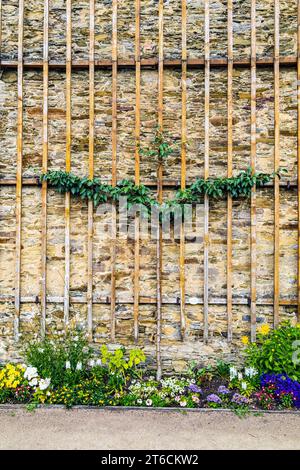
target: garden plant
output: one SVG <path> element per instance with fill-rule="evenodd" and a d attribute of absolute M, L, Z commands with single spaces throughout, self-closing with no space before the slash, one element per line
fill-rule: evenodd
<path fill-rule="evenodd" d="M 0 403 L 23 403 L 32 407 L 39 404 L 58 404 L 70 407 L 77 405 L 112 406 L 202 408 L 229 408 L 242 415 L 250 410 L 279 410 L 300 408 L 300 362 L 298 358 L 298 350 L 300 342 L 300 324 L 293 326 L 288 322 L 284 322 L 274 331 L 266 324 L 262 325 L 259 330 L 256 343 L 250 343 L 247 336 L 243 336 L 241 348 L 243 363 L 238 365 L 219 361 L 218 363 L 204 366 L 192 361 L 183 375 L 164 375 L 160 381 L 156 380 L 153 370 L 145 367 L 146 356 L 141 349 L 131 349 L 127 351 L 122 347 L 112 350 L 103 344 L 99 350 L 91 349 L 86 338 L 80 331 L 68 332 L 63 341 L 58 338 L 46 339 L 24 345 L 24 364 L 3 363 L 0 369 Z"/>

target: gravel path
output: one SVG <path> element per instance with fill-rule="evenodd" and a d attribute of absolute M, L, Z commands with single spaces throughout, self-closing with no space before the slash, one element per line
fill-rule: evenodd
<path fill-rule="evenodd" d="M 69 411 L 64 409 L 40 409 L 30 412 L 24 409 L 2 409 L 0 411 L 0 449 L 101 449 L 105 450 L 132 449 L 155 450 L 200 449 L 300 449 L 300 415 L 289 413 L 265 414 L 258 416 L 251 415 L 241 419 L 232 413 L 224 412 L 192 412 L 127 410 L 75 409 Z"/>

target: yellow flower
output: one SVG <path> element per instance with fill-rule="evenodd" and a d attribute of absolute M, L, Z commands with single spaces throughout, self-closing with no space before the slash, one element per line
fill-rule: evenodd
<path fill-rule="evenodd" d="M 249 344 L 249 340 L 248 336 L 243 336 L 241 339 L 241 340 L 244 345 L 248 345 Z"/>
<path fill-rule="evenodd" d="M 22 381 L 23 377 L 23 369 L 20 369 L 20 367 L 13 364 L 8 364 L 1 370 L 0 375 L 0 389 L 7 388 L 15 389 Z"/>
<path fill-rule="evenodd" d="M 264 324 L 260 326 L 259 330 L 258 330 L 260 334 L 264 335 L 268 335 L 270 331 L 270 326 L 268 324 Z"/>

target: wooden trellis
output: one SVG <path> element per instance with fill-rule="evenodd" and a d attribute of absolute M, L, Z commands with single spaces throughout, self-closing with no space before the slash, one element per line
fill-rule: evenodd
<path fill-rule="evenodd" d="M 232 177 L 232 167 L 233 145 L 233 4 L 232 0 L 228 0 L 228 27 L 227 31 L 228 35 L 228 76 L 227 80 L 228 96 L 228 106 L 227 110 L 228 128 L 228 145 L 227 152 L 228 156 L 227 173 L 227 177 Z M 227 307 L 228 329 L 227 333 L 229 343 L 232 339 L 232 200 L 231 196 L 228 196 L 227 205 Z"/>
<path fill-rule="evenodd" d="M 14 324 L 15 339 L 18 340 L 19 334 L 20 304 L 20 281 L 21 259 L 21 216 L 22 194 L 22 170 L 23 148 L 23 45 L 24 23 L 24 2 L 21 0 L 19 4 L 19 23 L 18 27 L 19 32 L 18 37 L 18 63 L 17 67 L 18 77 L 18 92 L 17 125 L 17 163 L 16 186 L 16 274 L 15 297 L 15 326 Z"/>
<path fill-rule="evenodd" d="M 257 88 L 256 79 L 256 1 L 254 0 L 251 4 L 251 168 L 253 173 L 255 173 L 256 167 L 256 148 L 257 150 L 256 141 L 256 86 Z M 256 190 L 254 186 L 251 196 L 251 340 L 255 342 L 256 336 L 256 270 L 257 266 L 256 261 Z"/>
<path fill-rule="evenodd" d="M 39 184 L 35 178 L 23 178 L 23 80 L 24 70 L 41 70 L 43 75 L 43 88 L 42 171 L 47 172 L 49 136 L 48 127 L 49 70 L 60 70 L 65 71 L 66 113 L 65 171 L 72 171 L 72 82 L 78 70 L 89 70 L 89 86 L 88 177 L 92 179 L 95 173 L 95 69 L 111 70 L 111 184 L 117 185 L 118 127 L 118 72 L 122 69 L 135 69 L 134 167 L 134 178 L 136 185 L 144 183 L 157 189 L 157 200 L 162 203 L 165 188 L 174 188 L 178 186 L 183 190 L 187 187 L 187 149 L 189 136 L 187 128 L 189 87 L 188 74 L 191 69 L 204 69 L 204 147 L 203 158 L 204 178 L 210 178 L 211 67 L 227 69 L 227 176 L 231 177 L 233 173 L 234 147 L 234 93 L 233 88 L 234 72 L 237 67 L 249 69 L 251 78 L 249 85 L 251 97 L 251 105 L 249 114 L 251 166 L 253 173 L 257 167 L 257 70 L 260 65 L 274 70 L 274 171 L 280 167 L 280 68 L 286 65 L 297 69 L 298 153 L 298 168 L 297 181 L 291 182 L 290 186 L 300 186 L 300 1 L 298 1 L 298 21 L 297 56 L 280 57 L 280 0 L 274 0 L 274 57 L 257 57 L 257 27 L 256 1 L 251 1 L 251 54 L 249 58 L 234 58 L 233 24 L 234 20 L 233 1 L 227 0 L 227 57 L 211 57 L 210 26 L 210 0 L 204 0 L 204 55 L 197 58 L 189 58 L 187 43 L 187 23 L 189 13 L 186 0 L 181 0 L 181 59 L 165 58 L 164 37 L 164 1 L 159 0 L 157 8 L 157 56 L 144 59 L 141 48 L 141 0 L 132 1 L 135 21 L 134 46 L 134 58 L 118 58 L 118 0 L 113 0 L 111 20 L 111 59 L 95 59 L 95 0 L 89 1 L 89 25 L 88 60 L 79 60 L 72 56 L 72 0 L 66 0 L 66 58 L 64 63 L 49 60 L 49 0 L 44 0 L 43 31 L 43 60 L 23 61 L 24 14 L 24 1 L 20 0 L 18 14 L 18 60 L 1 60 L 1 69 L 16 69 L 18 90 L 17 115 L 16 177 L 0 179 L 0 185 L 15 185 L 16 193 L 15 217 L 16 221 L 14 301 L 15 305 L 14 334 L 17 341 L 20 331 L 20 311 L 22 301 L 41 303 L 41 333 L 43 337 L 47 332 L 47 302 L 61 302 L 64 306 L 64 324 L 68 328 L 70 317 L 70 303 L 74 300 L 70 294 L 70 214 L 72 206 L 70 193 L 65 195 L 65 252 L 64 297 L 47 296 L 47 183 L 43 182 L 41 189 L 41 286 L 38 300 L 33 296 L 21 297 L 22 205 L 22 186 Z M 167 68 L 177 69 L 181 76 L 181 138 L 180 181 L 164 179 L 163 163 L 159 161 L 156 180 L 141 181 L 140 158 L 139 148 L 141 140 L 141 84 L 144 67 L 157 71 L 157 125 L 164 129 L 164 77 Z M 181 225 L 178 261 L 180 299 L 174 298 L 163 301 L 163 249 L 162 228 L 158 223 L 156 254 L 156 300 L 146 299 L 140 295 L 141 252 L 140 233 L 140 217 L 137 213 L 135 217 L 135 229 L 133 279 L 133 298 L 127 302 L 133 304 L 133 339 L 139 344 L 140 318 L 140 304 L 156 303 L 156 346 L 159 377 L 161 373 L 161 339 L 163 320 L 163 304 L 180 304 L 180 325 L 181 339 L 185 340 L 188 323 L 187 305 L 190 301 L 186 294 L 186 250 L 184 234 L 184 221 Z M 257 190 L 252 190 L 250 209 L 250 299 L 251 339 L 255 342 L 258 305 L 272 305 L 274 310 L 274 326 L 280 322 L 280 305 L 296 306 L 300 312 L 300 192 L 297 196 L 298 206 L 297 226 L 298 236 L 298 266 L 297 299 L 280 298 L 280 189 L 286 185 L 275 179 L 274 188 L 274 298 L 257 301 Z M 198 291 L 199 305 L 203 306 L 202 330 L 204 342 L 210 341 L 210 305 L 225 305 L 227 314 L 227 337 L 229 344 L 233 338 L 233 306 L 238 305 L 248 305 L 249 299 L 233 298 L 233 202 L 231 196 L 227 198 L 226 273 L 226 299 L 211 297 L 210 292 L 210 197 L 204 197 L 203 277 L 203 292 Z M 75 298 L 77 303 L 87 303 L 87 327 L 90 340 L 93 340 L 94 321 L 93 304 L 110 304 L 110 334 L 112 342 L 116 341 L 116 309 L 119 302 L 116 294 L 117 212 L 114 204 L 112 215 L 112 236 L 110 248 L 110 296 L 95 297 L 93 290 L 93 273 L 94 213 L 93 202 L 88 203 L 87 251 L 87 288 L 85 296 Z M 0 24 L 2 24 L 2 2 L 0 2 Z M 6 296 L 0 296 L 1 303 L 7 300 Z M 0 51 L 2 34 L 0 27 Z"/>
<path fill-rule="evenodd" d="M 94 174 L 94 127 L 95 111 L 94 94 L 95 70 L 94 63 L 95 59 L 94 55 L 95 37 L 95 0 L 90 0 L 90 15 L 89 60 L 89 178 L 93 180 Z M 88 207 L 88 282 L 87 291 L 88 313 L 88 335 L 91 342 L 93 338 L 93 202 L 89 200 Z"/>
<path fill-rule="evenodd" d="M 49 2 L 46 0 L 44 8 L 44 27 L 43 50 L 43 150 L 42 171 L 46 174 L 48 167 L 48 97 L 49 75 L 49 46 L 48 42 L 49 30 Z M 42 184 L 42 224 L 41 229 L 42 233 L 41 240 L 42 240 L 41 247 L 41 271 L 42 269 L 41 278 L 41 333 L 42 337 L 45 337 L 46 329 L 46 303 L 47 291 L 46 284 L 47 262 L 47 183 L 45 180 Z"/>
<path fill-rule="evenodd" d="M 72 62 L 72 30 L 71 19 L 72 11 L 71 0 L 67 0 L 66 7 L 66 153 L 65 170 L 70 173 L 71 169 L 71 96 L 71 84 Z M 71 198 L 70 193 L 66 193 L 65 200 L 65 273 L 64 296 L 64 323 L 67 328 L 69 323 L 70 291 L 70 220 Z"/>

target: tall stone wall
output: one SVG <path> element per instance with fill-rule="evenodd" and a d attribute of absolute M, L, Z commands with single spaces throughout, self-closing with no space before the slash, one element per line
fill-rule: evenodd
<path fill-rule="evenodd" d="M 227 244 L 226 201 L 212 202 L 209 214 L 209 342 L 203 343 L 203 232 L 197 242 L 192 235 L 186 243 L 186 306 L 187 328 L 185 338 L 180 339 L 179 239 L 171 238 L 163 242 L 163 260 L 162 361 L 165 369 L 181 370 L 190 359 L 208 360 L 237 357 L 241 336 L 250 332 L 250 203 L 248 199 L 233 202 L 233 344 L 227 342 L 226 279 Z M 26 184 L 26 178 L 41 172 L 42 154 L 43 74 L 42 69 L 26 67 L 24 72 L 23 129 L 23 161 L 20 331 L 23 338 L 38 337 L 40 330 L 41 311 L 40 298 L 41 266 L 41 187 Z M 0 359 L 17 358 L 19 354 L 13 335 L 15 279 L 16 189 L 12 183 L 0 185 Z M 48 334 L 64 331 L 63 308 L 65 253 L 65 226 L 64 197 L 50 188 L 48 192 L 47 225 L 47 296 L 46 330 Z M 297 188 L 292 184 L 290 188 L 283 185 L 280 191 L 280 318 L 296 319 L 298 235 Z M 257 322 L 273 323 L 274 255 L 274 188 L 268 187 L 257 192 Z M 88 212 L 86 203 L 71 199 L 71 274 L 70 278 L 71 324 L 87 327 L 87 234 Z M 135 69 L 119 68 L 117 78 L 117 179 L 134 178 Z M 99 232 L 105 216 L 95 213 L 93 248 L 93 343 L 110 343 L 110 304 L 104 300 L 110 296 L 110 242 L 100 239 Z M 280 68 L 280 165 L 288 170 L 282 181 L 295 183 L 297 176 L 297 75 L 295 65 L 285 65 Z M 187 68 L 187 183 L 204 174 L 204 68 Z M 16 177 L 17 91 L 17 69 L 3 66 L 0 71 L 0 180 L 12 180 Z M 210 74 L 210 143 L 209 170 L 211 176 L 225 176 L 227 171 L 227 67 L 212 67 Z M 97 68 L 95 74 L 95 175 L 110 182 L 112 165 L 112 73 L 110 69 Z M 156 241 L 141 240 L 140 267 L 139 345 L 145 348 L 151 362 L 155 362 L 156 306 Z M 116 275 L 116 344 L 133 345 L 133 297 L 134 241 L 119 238 L 117 242 Z M 274 74 L 272 65 L 257 67 L 257 171 L 272 172 L 274 168 Z M 72 69 L 72 130 L 71 171 L 81 176 L 88 174 L 89 113 L 89 70 Z M 250 67 L 235 67 L 233 75 L 233 168 L 235 174 L 250 165 Z M 66 75 L 64 69 L 51 68 L 49 74 L 49 169 L 64 169 L 66 137 Z M 157 67 L 142 68 L 141 81 L 141 142 L 148 146 L 157 123 L 158 95 Z M 169 135 L 180 142 L 181 132 L 181 69 L 169 67 L 164 69 L 164 127 Z M 43 60 L 43 0 L 25 0 L 24 35 L 24 62 Z M 89 42 L 89 0 L 72 1 L 72 60 L 88 60 Z M 49 60 L 64 63 L 66 52 L 66 1 L 54 0 L 50 2 Z M 164 53 L 166 59 L 181 59 L 181 0 L 165 0 L 164 5 Z M 18 38 L 18 0 L 2 0 L 1 61 L 17 60 Z M 187 0 L 187 47 L 189 59 L 203 58 L 204 50 L 204 5 L 202 0 Z M 141 58 L 156 58 L 158 53 L 158 1 L 141 0 Z M 213 0 L 210 4 L 210 52 L 212 58 L 227 58 L 227 1 Z M 135 16 L 134 1 L 118 0 L 118 59 L 134 59 Z M 272 58 L 274 53 L 274 1 L 257 0 L 257 56 Z M 112 1 L 96 1 L 95 21 L 95 60 L 111 59 Z M 297 47 L 297 0 L 280 1 L 280 57 L 295 56 Z M 250 0 L 236 0 L 234 4 L 234 60 L 250 57 Z M 164 163 L 164 180 L 180 181 L 180 149 Z M 141 182 L 156 181 L 156 161 L 141 157 Z M 165 188 L 164 197 L 171 197 L 175 190 Z"/>

